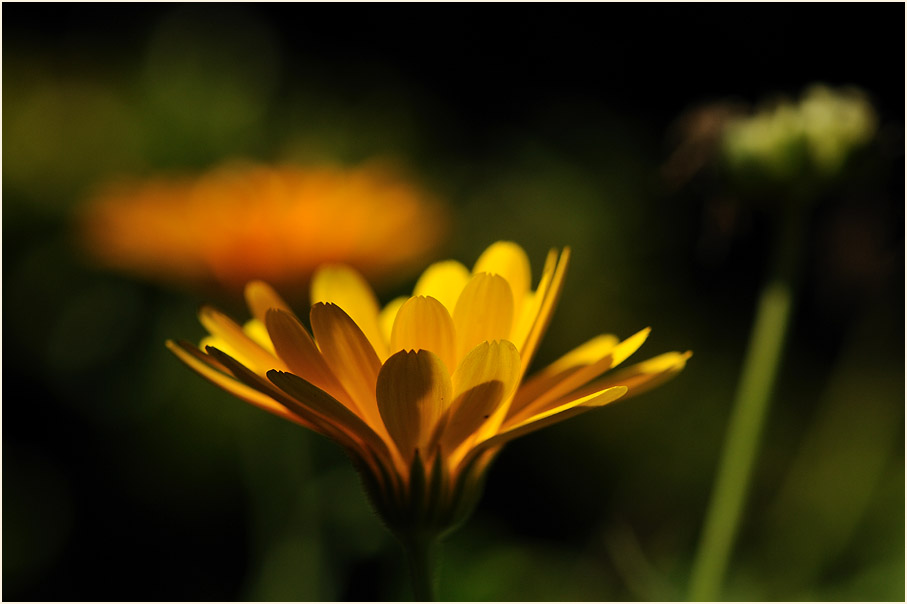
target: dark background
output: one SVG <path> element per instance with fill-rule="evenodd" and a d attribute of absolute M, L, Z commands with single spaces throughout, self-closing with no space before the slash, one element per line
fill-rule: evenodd
<path fill-rule="evenodd" d="M 201 338 L 194 312 L 205 297 L 95 269 L 72 244 L 71 215 L 96 184 L 116 175 L 205 169 L 227 158 L 357 162 L 376 155 L 394 155 L 454 209 L 454 233 L 442 251 L 469 265 L 492 240 L 514 238 L 529 251 L 537 277 L 547 247 L 572 245 L 574 260 L 561 304 L 538 359 L 544 363 L 603 330 L 626 336 L 649 324 L 655 329 L 640 358 L 675 349 L 696 351 L 684 375 L 655 392 L 514 442 L 497 460 L 473 520 L 446 542 L 440 588 L 443 599 L 587 600 L 683 598 L 759 287 L 765 277 L 775 225 L 767 206 L 741 206 L 729 228 L 716 230 L 713 214 L 722 189 L 706 177 L 674 188 L 659 170 L 674 149 L 672 124 L 690 106 L 730 98 L 751 104 L 776 93 L 796 97 L 812 82 L 861 87 L 880 115 L 877 139 L 811 215 L 793 325 L 728 583 L 728 599 L 902 600 L 904 593 L 904 280 L 904 6 L 899 4 L 711 5 L 359 5 L 4 5 L 3 9 L 3 598 L 9 600 L 357 600 L 406 598 L 407 589 L 397 547 L 368 508 L 352 468 L 332 444 L 242 404 L 188 372 L 162 347 L 165 338 Z M 238 317 L 242 306 L 225 299 L 213 300 Z"/>

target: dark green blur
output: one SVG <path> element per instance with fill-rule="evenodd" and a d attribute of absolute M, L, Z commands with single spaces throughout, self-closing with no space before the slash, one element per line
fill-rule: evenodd
<path fill-rule="evenodd" d="M 759 292 L 767 273 L 783 191 L 725 178 L 717 159 L 673 179 L 666 167 L 690 131 L 673 126 L 690 106 L 733 97 L 751 104 L 778 90 L 794 97 L 813 81 L 861 86 L 879 115 L 877 135 L 824 184 L 809 215 L 792 324 L 724 594 L 729 600 L 904 600 L 904 237 L 903 10 L 880 5 L 853 13 L 827 6 L 830 23 L 866 37 L 847 45 L 824 39 L 808 22 L 768 6 L 745 18 L 726 6 L 703 18 L 692 8 L 638 9 L 630 27 L 574 8 L 522 7 L 498 22 L 477 8 L 279 7 L 176 5 L 51 8 L 6 4 L 3 25 L 3 599 L 12 600 L 397 600 L 410 595 L 401 550 L 370 509 L 352 465 L 334 444 L 244 404 L 192 373 L 164 348 L 166 338 L 201 339 L 198 305 L 210 301 L 238 319 L 248 318 L 241 302 L 207 292 L 174 289 L 97 269 L 75 244 L 70 217 L 96 186 L 111 178 L 205 169 L 226 159 L 357 162 L 390 155 L 453 209 L 454 228 L 440 255 L 472 264 L 488 243 L 511 238 L 528 251 L 537 281 L 548 248 L 569 245 L 574 252 L 563 295 L 536 362 L 537 367 L 601 332 L 627 336 L 649 325 L 653 334 L 631 361 L 687 348 L 695 354 L 679 378 L 640 397 L 591 413 L 509 444 L 495 463 L 473 518 L 443 544 L 439 594 L 446 600 L 672 600 L 683 599 Z M 416 275 L 399 275 L 396 286 L 378 292 L 383 303 L 412 288 Z"/>

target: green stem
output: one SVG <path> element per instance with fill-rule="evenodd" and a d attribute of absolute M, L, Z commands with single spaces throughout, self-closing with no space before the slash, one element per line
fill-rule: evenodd
<path fill-rule="evenodd" d="M 437 602 L 436 589 L 435 565 L 437 550 L 437 539 L 433 537 L 418 536 L 401 540 L 404 548 L 407 561 L 410 571 L 413 589 L 413 601 Z"/>
<path fill-rule="evenodd" d="M 778 244 L 774 275 L 761 294 L 747 352 L 726 435 L 721 458 L 698 549 L 694 562 L 688 598 L 692 601 L 713 601 L 719 599 L 723 580 L 732 550 L 773 388 L 780 362 L 792 304 L 792 285 L 803 235 L 805 212 L 802 207 L 789 209 Z"/>

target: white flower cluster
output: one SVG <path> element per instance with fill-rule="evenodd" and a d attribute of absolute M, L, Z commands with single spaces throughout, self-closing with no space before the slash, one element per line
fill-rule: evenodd
<path fill-rule="evenodd" d="M 814 85 L 805 92 L 798 104 L 787 101 L 778 102 L 749 116 L 732 121 L 725 129 L 723 144 L 724 156 L 730 168 L 735 171 L 754 169 L 775 180 L 787 180 L 806 170 L 825 176 L 835 174 L 840 170 L 851 151 L 869 142 L 876 132 L 877 118 L 871 103 L 861 91 L 851 88 L 833 89 L 823 85 Z"/>

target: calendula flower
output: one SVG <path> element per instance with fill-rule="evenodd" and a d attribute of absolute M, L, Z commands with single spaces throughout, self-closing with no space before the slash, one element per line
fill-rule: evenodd
<path fill-rule="evenodd" d="M 337 261 L 352 265 L 374 280 L 419 265 L 442 239 L 446 229 L 446 212 L 438 202 L 384 164 L 374 163 L 355 168 L 328 166 L 270 166 L 234 163 L 224 165 L 195 178 L 160 178 L 141 183 L 111 185 L 80 209 L 79 232 L 87 250 L 102 264 L 159 280 L 194 285 L 212 285 L 238 293 L 250 280 L 259 279 L 290 289 L 305 281 L 320 264 Z"/>
<path fill-rule="evenodd" d="M 515 243 L 498 242 L 486 249 L 471 271 L 455 260 L 431 265 L 418 280 L 412 297 L 396 299 L 381 309 L 366 279 L 346 265 L 325 266 L 316 273 L 311 286 L 310 332 L 270 286 L 256 280 L 244 290 L 253 318 L 242 326 L 212 308 L 202 308 L 199 319 L 210 333 L 198 347 L 188 342 L 167 342 L 170 349 L 194 370 L 229 392 L 257 406 L 335 440 L 347 450 L 359 469 L 375 507 L 397 534 L 439 534 L 463 519 L 474 501 L 490 461 L 505 443 L 519 436 L 648 389 L 677 374 L 691 354 L 671 352 L 607 374 L 637 350 L 650 332 L 647 328 L 621 341 L 613 335 L 600 335 L 573 350 L 528 379 L 523 378 L 554 311 L 564 280 L 570 250 L 550 251 L 539 283 L 533 290 L 529 262 L 525 252 Z"/>

